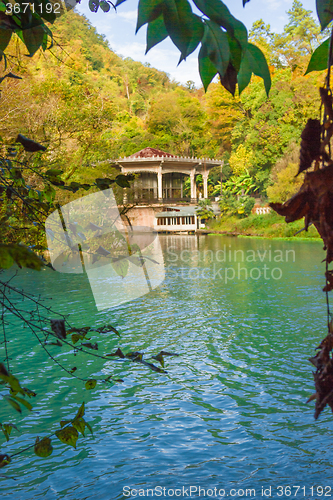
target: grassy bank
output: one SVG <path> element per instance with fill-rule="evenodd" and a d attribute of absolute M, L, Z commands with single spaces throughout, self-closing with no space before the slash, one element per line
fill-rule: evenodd
<path fill-rule="evenodd" d="M 261 236 L 267 238 L 288 238 L 293 237 L 301 239 L 315 239 L 320 238 L 318 233 L 314 226 L 310 226 L 307 232 L 303 231 L 295 236 L 294 235 L 304 227 L 304 219 L 287 224 L 284 220 L 284 218 L 275 213 L 260 215 L 250 215 L 248 218 L 240 219 L 234 216 L 228 217 L 222 217 L 221 219 L 210 221 L 207 229 L 209 229 L 252 236 Z"/>

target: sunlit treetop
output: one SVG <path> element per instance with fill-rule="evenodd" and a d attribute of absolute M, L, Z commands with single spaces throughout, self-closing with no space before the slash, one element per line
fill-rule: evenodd
<path fill-rule="evenodd" d="M 221 84 L 234 95 L 237 84 L 240 93 L 247 87 L 253 74 L 262 77 L 267 95 L 271 86 L 271 79 L 267 62 L 260 48 L 249 42 L 247 29 L 244 24 L 234 17 L 225 4 L 220 0 L 139 0 L 136 31 L 147 24 L 147 51 L 160 42 L 169 37 L 180 52 L 180 61 L 185 60 L 196 48 L 200 47 L 198 58 L 200 76 L 205 90 L 216 75 L 219 75 Z M 32 0 L 29 4 L 24 0 L 19 0 L 14 4 L 0 0 L 0 57 L 5 57 L 7 47 L 13 32 L 21 39 L 31 56 L 40 48 L 47 50 L 52 44 L 52 31 L 50 27 L 58 17 L 75 6 L 77 0 L 65 0 L 65 4 L 60 4 L 54 0 Z M 333 19 L 333 0 L 316 0 L 317 13 L 323 31 Z M 101 9 L 106 13 L 113 8 L 117 9 L 125 0 L 118 0 L 115 5 L 109 0 L 89 0 L 89 7 L 94 13 Z M 304 30 L 303 21 L 295 18 L 295 24 L 299 23 L 300 34 Z M 244 5 L 250 0 L 242 0 Z"/>

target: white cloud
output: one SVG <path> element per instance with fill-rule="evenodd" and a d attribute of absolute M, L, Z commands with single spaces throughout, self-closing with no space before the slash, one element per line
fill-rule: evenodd
<path fill-rule="evenodd" d="M 267 0 L 267 7 L 272 10 L 276 10 L 280 8 L 281 4 L 282 3 L 278 0 Z"/>
<path fill-rule="evenodd" d="M 136 26 L 137 14 L 137 10 L 133 10 L 131 11 L 123 12 L 119 12 L 118 11 L 117 16 L 123 19 L 127 22 L 131 24 L 132 26 Z"/>
<path fill-rule="evenodd" d="M 165 42 L 158 46 L 153 47 L 145 56 L 145 43 L 138 41 L 130 43 L 119 43 L 115 37 L 111 35 L 108 39 L 113 50 L 120 56 L 133 58 L 131 59 L 145 63 L 150 63 L 152 67 L 169 74 L 170 78 L 184 84 L 189 80 L 195 81 L 196 86 L 201 86 L 201 82 L 198 69 L 197 55 L 193 54 L 185 61 L 183 61 L 178 67 L 177 65 L 180 55 L 177 49 L 176 50 L 170 42 Z"/>

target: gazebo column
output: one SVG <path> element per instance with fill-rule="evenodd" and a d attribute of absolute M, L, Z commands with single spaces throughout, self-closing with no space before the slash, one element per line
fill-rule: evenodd
<path fill-rule="evenodd" d="M 194 169 L 196 168 L 192 169 L 190 174 L 191 186 L 191 199 L 196 201 L 197 197 L 196 192 L 196 187 L 195 176 L 196 170 Z"/>
<path fill-rule="evenodd" d="M 204 195 L 204 199 L 207 199 L 208 197 L 208 178 L 209 172 L 203 172 L 202 176 L 203 180 Z"/>
<path fill-rule="evenodd" d="M 139 194 L 138 189 L 139 185 L 138 187 L 139 180 L 137 177 L 134 181 L 134 187 L 133 185 L 134 189 L 134 199 L 137 200 L 139 199 Z"/>
<path fill-rule="evenodd" d="M 158 193 L 158 200 L 162 200 L 163 199 L 162 184 L 162 168 L 160 165 L 157 175 Z"/>
<path fill-rule="evenodd" d="M 126 186 L 123 190 L 123 203 L 124 205 L 128 203 L 128 192 Z"/>

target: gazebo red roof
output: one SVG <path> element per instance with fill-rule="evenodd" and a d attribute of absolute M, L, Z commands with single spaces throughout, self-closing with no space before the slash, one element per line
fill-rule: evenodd
<path fill-rule="evenodd" d="M 155 148 L 148 147 L 141 150 L 140 151 L 129 156 L 129 158 L 141 158 L 160 157 L 174 157 L 176 156 L 169 153 L 167 153 Z"/>

